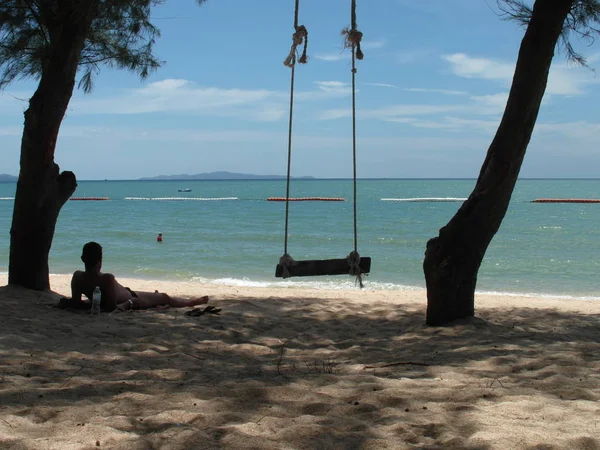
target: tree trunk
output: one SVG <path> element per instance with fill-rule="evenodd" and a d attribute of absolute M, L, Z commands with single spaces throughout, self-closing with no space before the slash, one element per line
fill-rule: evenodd
<path fill-rule="evenodd" d="M 73 92 L 79 62 L 85 39 L 90 27 L 92 16 L 92 1 L 82 8 L 82 3 L 61 0 L 60 6 L 49 11 L 46 16 L 50 39 L 49 52 L 44 62 L 39 84 L 24 115 L 25 119 L 21 148 L 20 170 L 15 199 L 11 232 L 11 241 L 9 265 L 9 284 L 18 284 L 30 289 L 41 290 L 50 289 L 48 259 L 59 211 L 76 189 L 76 178 L 72 172 L 59 173 L 59 167 L 54 161 L 54 153 L 59 130 Z"/>
<path fill-rule="evenodd" d="M 474 190 L 447 225 L 439 230 L 439 236 L 428 240 L 423 266 L 427 289 L 427 309 L 426 324 L 431 325 L 443 325 L 457 319 L 474 315 L 474 298 L 478 271 L 488 246 L 498 230 L 507 210 L 529 141 L 532 134 L 546 86 L 554 51 L 565 20 L 574 0 L 536 0 L 530 22 L 521 44 L 509 97 L 499 128 L 489 148 Z"/>

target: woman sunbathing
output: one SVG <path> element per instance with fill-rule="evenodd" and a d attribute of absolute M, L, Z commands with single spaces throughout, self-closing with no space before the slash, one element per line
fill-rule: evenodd
<path fill-rule="evenodd" d="M 101 272 L 102 262 L 102 247 L 97 242 L 89 242 L 84 245 L 81 258 L 85 266 L 85 271 L 77 271 L 73 274 L 71 282 L 71 290 L 72 296 L 69 307 L 79 308 L 85 302 L 81 299 L 84 294 L 88 299 L 92 299 L 94 288 L 98 286 L 101 292 L 101 310 L 106 311 L 137 309 L 146 309 L 160 306 L 181 307 L 190 307 L 205 304 L 210 300 L 208 296 L 188 299 L 170 297 L 167 293 L 135 291 L 123 286 L 118 282 L 113 274 Z"/>

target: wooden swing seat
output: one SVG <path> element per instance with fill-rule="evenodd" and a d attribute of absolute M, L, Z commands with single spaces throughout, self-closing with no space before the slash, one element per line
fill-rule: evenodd
<path fill-rule="evenodd" d="M 350 268 L 347 257 L 342 259 L 310 260 L 296 261 L 287 268 L 291 277 L 319 276 L 326 275 L 348 275 Z M 371 257 L 361 257 L 359 265 L 363 273 L 369 273 L 371 265 Z M 282 278 L 284 269 L 281 264 L 277 264 L 275 273 L 275 277 Z"/>
<path fill-rule="evenodd" d="M 302 64 L 307 63 L 306 52 L 308 36 L 306 28 L 298 23 L 299 11 L 299 0 L 295 0 L 295 14 L 294 27 L 295 31 L 292 38 L 292 45 L 284 64 L 292 69 L 291 74 L 288 146 L 286 197 L 269 198 L 270 201 L 286 201 L 284 256 L 279 260 L 290 263 L 285 265 L 277 264 L 275 272 L 276 277 L 283 278 L 294 277 L 320 276 L 327 275 L 350 275 L 351 270 L 355 272 L 353 265 L 348 262 L 349 258 L 320 260 L 313 260 L 295 261 L 288 257 L 288 239 L 289 205 L 290 201 L 307 200 L 314 200 L 343 201 L 343 198 L 290 198 L 290 184 L 292 141 L 292 127 L 294 96 L 295 65 L 297 61 Z M 345 39 L 344 46 L 352 49 L 352 137 L 354 204 L 354 252 L 350 253 L 349 257 L 354 258 L 358 256 L 357 245 L 357 206 L 356 147 L 356 116 L 355 95 L 356 89 L 355 76 L 356 72 L 355 59 L 362 60 L 363 56 L 360 45 L 363 34 L 357 30 L 356 17 L 356 0 L 352 0 L 351 7 L 351 26 L 344 30 Z M 358 265 L 363 274 L 369 274 L 371 266 L 371 257 L 361 257 Z M 302 56 L 296 60 L 299 45 L 303 46 Z M 361 289 L 363 286 L 359 274 L 357 274 Z"/>

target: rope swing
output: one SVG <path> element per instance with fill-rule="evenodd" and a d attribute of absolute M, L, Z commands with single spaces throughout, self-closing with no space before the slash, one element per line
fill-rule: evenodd
<path fill-rule="evenodd" d="M 363 272 L 360 266 L 360 256 L 358 252 L 357 210 L 357 191 L 356 132 L 356 60 L 362 60 L 364 56 L 360 46 L 363 35 L 357 28 L 356 13 L 356 0 L 352 0 L 351 9 L 351 27 L 343 30 L 342 33 L 345 38 L 345 47 L 351 49 L 351 77 L 352 99 L 352 137 L 353 159 L 353 204 L 354 226 L 354 251 L 348 255 L 348 262 L 350 266 L 349 274 L 355 276 L 361 288 L 364 286 L 362 279 Z"/>
<path fill-rule="evenodd" d="M 284 253 L 280 260 L 279 264 L 283 269 L 283 279 L 291 277 L 289 269 L 295 262 L 288 252 L 289 206 L 291 167 L 292 141 L 293 133 L 293 115 L 294 97 L 295 75 L 295 69 L 297 58 L 297 47 L 304 44 L 302 56 L 297 60 L 300 64 L 307 64 L 307 58 L 308 32 L 304 25 L 299 25 L 299 0 L 295 0 L 294 33 L 292 37 L 292 45 L 289 53 L 284 62 L 285 66 L 291 68 L 290 87 L 290 98 L 288 136 L 287 170 L 285 218 L 284 249 Z"/>
<path fill-rule="evenodd" d="M 352 141 L 353 163 L 353 200 L 354 250 L 344 259 L 315 260 L 307 261 L 296 261 L 288 254 L 289 214 L 291 166 L 293 115 L 295 72 L 296 61 L 303 64 L 307 62 L 307 53 L 308 33 L 306 27 L 298 25 L 299 9 L 299 0 L 295 0 L 295 12 L 294 27 L 295 31 L 292 37 L 292 46 L 283 64 L 291 69 L 288 147 L 285 223 L 284 252 L 276 268 L 276 277 L 287 278 L 297 276 L 337 275 L 348 274 L 355 277 L 360 287 L 364 287 L 362 277 L 370 272 L 371 258 L 365 257 L 361 258 L 358 252 L 357 209 L 356 119 L 356 60 L 362 60 L 364 56 L 360 46 L 363 34 L 357 29 L 356 14 L 356 0 L 352 0 L 351 11 L 351 26 L 346 28 L 342 32 L 344 39 L 344 47 L 351 49 L 352 63 Z M 297 58 L 298 47 L 304 44 L 303 51 L 299 59 Z"/>

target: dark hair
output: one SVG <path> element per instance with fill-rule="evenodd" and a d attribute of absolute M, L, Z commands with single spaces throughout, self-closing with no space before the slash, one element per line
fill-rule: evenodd
<path fill-rule="evenodd" d="M 101 245 L 95 242 L 87 242 L 83 247 L 81 258 L 86 268 L 90 268 L 94 266 L 102 260 L 102 249 Z"/>

